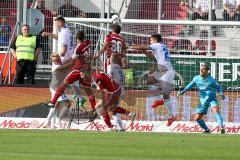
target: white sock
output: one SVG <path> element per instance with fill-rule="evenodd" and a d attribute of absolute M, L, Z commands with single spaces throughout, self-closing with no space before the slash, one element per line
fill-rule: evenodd
<path fill-rule="evenodd" d="M 57 124 L 61 124 L 61 119 L 58 117 L 57 116 L 56 123 Z"/>
<path fill-rule="evenodd" d="M 47 118 L 45 124 L 51 123 L 50 122 L 50 121 L 54 115 L 55 113 L 55 108 L 50 108 Z"/>
<path fill-rule="evenodd" d="M 61 110 L 59 114 L 58 119 L 61 121 L 64 115 L 69 109 L 68 107 L 64 106 Z"/>
<path fill-rule="evenodd" d="M 101 117 L 102 117 L 101 111 L 100 108 L 95 108 L 95 110 L 99 117 L 102 119 Z"/>
<path fill-rule="evenodd" d="M 51 119 L 51 128 L 54 128 L 54 124 L 56 123 L 57 113 L 57 109 L 55 108 L 53 115 Z"/>
<path fill-rule="evenodd" d="M 172 104 L 171 99 L 166 99 L 168 100 L 164 100 L 164 103 L 166 108 L 168 112 L 168 118 L 171 118 L 173 116 L 172 109 Z"/>
<path fill-rule="evenodd" d="M 112 116 L 114 121 L 119 125 L 117 126 L 121 129 L 119 130 L 124 130 L 124 129 L 121 118 L 120 117 L 117 113 L 116 115 L 114 115 Z"/>

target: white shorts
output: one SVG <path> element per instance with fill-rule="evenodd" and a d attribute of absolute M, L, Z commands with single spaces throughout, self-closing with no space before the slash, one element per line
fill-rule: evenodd
<path fill-rule="evenodd" d="M 169 83 L 169 84 L 173 84 L 173 79 L 174 81 L 175 74 L 174 70 L 169 70 L 164 73 L 166 74 L 163 74 L 160 72 L 155 71 L 153 74 L 154 78 L 159 82 L 163 81 Z"/>
<path fill-rule="evenodd" d="M 169 94 L 172 92 L 173 88 L 173 82 L 175 74 L 174 70 L 170 70 L 168 71 L 164 72 L 166 73 L 162 72 L 157 72 L 157 71 L 152 74 L 152 75 L 158 82 L 158 86 L 161 94 L 165 94 L 169 93 Z"/>
<path fill-rule="evenodd" d="M 124 88 L 125 80 L 124 72 L 121 66 L 117 64 L 111 63 L 113 64 L 109 64 L 107 67 L 107 74 L 111 76 L 113 79 L 114 80 L 120 85 L 121 89 L 121 96 L 124 96 L 125 94 Z"/>

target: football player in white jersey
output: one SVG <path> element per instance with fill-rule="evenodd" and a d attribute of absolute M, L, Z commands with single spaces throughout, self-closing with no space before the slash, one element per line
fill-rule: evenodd
<path fill-rule="evenodd" d="M 52 64 L 52 77 L 50 85 L 50 89 L 52 97 L 53 97 L 55 93 L 57 88 L 63 81 L 66 76 L 69 72 L 70 70 L 65 71 L 61 71 L 57 70 L 58 67 L 65 63 L 68 58 L 72 56 L 73 50 L 73 38 L 72 33 L 65 23 L 65 19 L 60 16 L 55 19 L 57 30 L 58 28 L 58 34 L 56 34 L 45 32 L 42 33 L 42 36 L 48 36 L 54 39 L 58 40 L 58 49 L 57 53 L 53 53 L 52 56 L 53 63 Z M 63 100 L 63 107 L 59 114 L 57 121 L 58 126 L 59 126 L 61 118 L 71 105 L 70 102 L 64 94 L 60 97 L 59 96 L 58 102 L 62 102 Z M 51 107 L 45 123 L 46 127 L 50 122 L 50 121 L 56 113 L 56 109 L 54 105 L 53 105 L 49 107 Z M 52 120 L 51 127 L 52 128 L 55 122 L 53 121 Z"/>
<path fill-rule="evenodd" d="M 147 85 L 149 85 L 149 90 L 151 90 L 151 94 L 152 93 L 157 96 L 157 100 L 152 106 L 152 108 L 156 108 L 159 105 L 165 104 L 166 108 L 168 112 L 168 121 L 167 126 L 170 126 L 174 120 L 174 117 L 172 111 L 172 103 L 170 97 L 170 95 L 173 89 L 174 72 L 170 59 L 169 52 L 167 46 L 161 43 L 162 39 L 161 35 L 159 34 L 153 34 L 150 39 L 150 45 L 146 46 L 142 45 L 138 46 L 129 46 L 129 49 L 142 50 L 147 56 L 153 58 L 153 57 L 156 59 L 157 63 L 156 71 L 154 73 L 150 74 L 147 81 Z"/>

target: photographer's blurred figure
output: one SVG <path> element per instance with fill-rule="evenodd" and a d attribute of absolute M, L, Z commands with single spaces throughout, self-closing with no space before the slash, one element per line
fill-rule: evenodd
<path fill-rule="evenodd" d="M 11 29 L 10 25 L 7 24 L 7 20 L 6 17 L 1 17 L 0 22 L 0 47 L 4 46 L 5 47 L 7 47 L 9 43 L 9 37 L 10 35 Z M 1 49 L 1 47 L 0 50 L 4 50 L 5 49 Z"/>

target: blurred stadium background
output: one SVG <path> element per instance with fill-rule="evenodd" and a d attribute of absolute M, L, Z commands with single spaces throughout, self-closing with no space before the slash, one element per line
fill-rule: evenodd
<path fill-rule="evenodd" d="M 240 120 L 240 100 L 239 96 L 240 84 L 239 78 L 240 72 L 240 64 L 239 60 L 240 54 L 240 22 L 236 21 L 231 21 L 225 22 L 222 15 L 223 9 L 222 0 L 209 1 L 209 6 L 213 6 L 213 10 L 209 10 L 209 13 L 215 12 L 216 16 L 216 21 L 210 21 L 211 15 L 204 21 L 200 19 L 190 20 L 194 12 L 194 7 L 197 0 L 189 0 L 187 5 L 181 5 L 181 0 L 71 0 L 73 7 L 65 13 L 62 7 L 68 0 L 45 0 L 45 4 L 41 10 L 45 17 L 44 24 L 45 30 L 50 32 L 54 29 L 53 18 L 55 16 L 61 14 L 66 18 L 67 24 L 75 36 L 76 30 L 84 30 L 87 35 L 87 39 L 92 40 L 92 52 L 96 53 L 100 49 L 105 37 L 109 31 L 109 24 L 111 16 L 118 13 L 123 22 L 122 31 L 122 35 L 129 44 L 148 44 L 150 35 L 154 33 L 160 33 L 163 37 L 163 42 L 170 48 L 172 60 L 176 74 L 175 82 L 175 90 L 172 96 L 174 103 L 174 113 L 179 121 L 192 121 L 193 117 L 194 109 L 198 102 L 198 93 L 194 90 L 178 99 L 175 95 L 179 89 L 188 83 L 199 71 L 200 63 L 207 63 L 211 68 L 211 74 L 219 83 L 224 89 L 226 97 L 226 101 L 221 101 L 221 110 L 223 117 L 224 123 L 231 122 L 233 126 L 238 127 Z M 55 50 L 55 43 L 50 39 L 42 39 L 42 53 L 37 62 L 36 85 L 31 86 L 27 85 L 20 86 L 14 84 L 15 68 L 16 63 L 9 53 L 9 43 L 1 44 L 0 49 L 1 82 L 0 93 L 0 115 L 3 119 L 0 124 L 3 127 L 7 128 L 4 117 L 14 117 L 45 118 L 48 112 L 47 108 L 42 107 L 41 103 L 50 99 L 50 93 L 48 88 L 51 77 L 51 63 L 50 56 L 51 52 Z M 147 87 L 144 83 L 144 79 L 148 70 L 153 66 L 154 62 L 149 59 L 139 52 L 133 51 L 128 51 L 128 71 L 133 74 L 127 78 L 126 85 L 127 90 L 125 99 L 121 102 L 121 106 L 137 113 L 137 120 L 150 121 L 165 121 L 167 114 L 163 106 L 154 110 L 149 106 L 156 98 L 146 94 Z M 6 22 L 10 27 L 9 41 L 14 37 L 20 33 L 20 25 L 26 23 L 30 23 L 31 16 L 29 16 L 30 12 L 37 9 L 37 1 L 33 0 L 22 0 L 18 1 L 10 0 L 0 0 L 0 18 L 6 17 Z M 206 118 L 210 125 L 216 121 L 213 115 L 210 112 Z M 39 26 L 32 25 L 31 28 L 33 33 L 40 35 Z M 96 19 L 103 19 L 103 23 L 97 23 Z M 227 132 L 233 133 L 230 126 Z M 130 21 L 133 19 L 140 22 Z M 237 133 L 240 133 L 239 128 Z"/>

